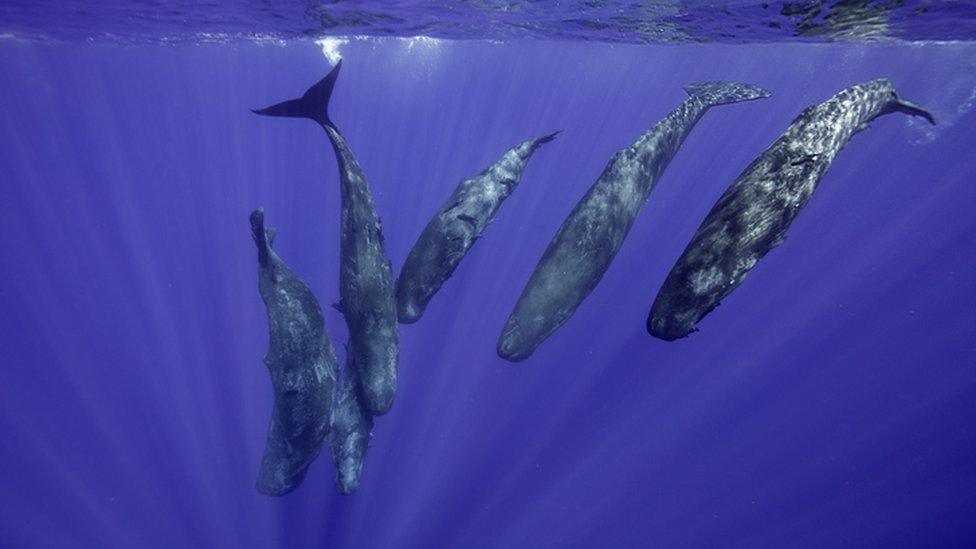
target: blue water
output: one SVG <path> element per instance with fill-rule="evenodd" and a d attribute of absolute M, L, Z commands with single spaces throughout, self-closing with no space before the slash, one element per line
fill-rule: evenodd
<path fill-rule="evenodd" d="M 308 41 L 169 45 L 8 38 L 0 42 L 0 232 L 3 248 L 0 276 L 0 545 L 7 547 L 754 547 L 967 546 L 976 541 L 976 155 L 976 46 L 965 43 L 630 45 L 541 40 L 508 42 L 354 38 L 337 46 L 344 67 L 329 109 L 369 178 L 395 272 L 428 220 L 459 181 L 481 170 L 518 142 L 559 128 L 564 132 L 534 156 L 519 187 L 416 325 L 401 326 L 400 378 L 395 406 L 377 422 L 358 493 L 336 494 L 329 455 L 319 456 L 301 487 L 283 498 L 267 498 L 254 490 L 272 399 L 266 366 L 267 328 L 247 214 L 260 205 L 278 232 L 277 251 L 319 296 L 334 345 L 346 341 L 345 322 L 327 305 L 338 300 L 338 180 L 335 159 L 322 131 L 310 122 L 261 119 L 247 110 L 298 94 L 330 68 L 320 46 Z M 941 119 L 936 128 L 898 114 L 879 118 L 841 152 L 789 235 L 688 339 L 668 343 L 649 337 L 643 323 L 659 286 L 717 197 L 803 108 L 855 83 L 882 76 Z M 685 83 L 715 79 L 748 81 L 773 91 L 771 99 L 711 108 L 672 161 L 603 281 L 568 322 L 523 363 L 509 364 L 494 354 L 499 332 L 552 234 L 612 156 L 683 100 Z"/>

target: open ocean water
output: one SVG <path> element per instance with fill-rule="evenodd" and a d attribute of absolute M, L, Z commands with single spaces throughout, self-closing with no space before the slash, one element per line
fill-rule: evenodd
<path fill-rule="evenodd" d="M 0 16 L 0 547 L 57 547 L 417 547 L 964 547 L 976 544 L 976 4 L 964 1 L 632 2 L 423 1 L 198 3 L 168 0 L 153 2 L 3 2 Z M 527 164 L 521 182 L 416 324 L 399 324 L 399 369 L 394 406 L 376 421 L 357 492 L 338 495 L 328 440 L 300 486 L 281 498 L 255 490 L 274 399 L 266 366 L 269 324 L 258 288 L 258 263 L 247 215 L 260 206 L 277 233 L 274 249 L 316 295 L 341 366 L 349 330 L 339 310 L 340 198 L 337 164 L 325 133 L 312 122 L 257 117 L 249 110 L 298 96 L 343 59 L 328 111 L 361 166 L 374 199 L 395 278 L 421 232 L 460 181 L 476 174 L 519 142 L 561 129 Z M 648 335 L 644 321 L 667 275 L 721 194 L 800 114 L 846 87 L 882 77 L 938 119 L 937 126 L 898 112 L 877 118 L 839 153 L 784 241 L 686 338 L 667 342 Z M 534 268 L 559 226 L 615 155 L 688 97 L 682 86 L 711 79 L 744 82 L 768 89 L 771 97 L 708 109 L 667 167 L 605 275 L 571 318 L 524 361 L 511 364 L 496 353 L 498 337 Z"/>

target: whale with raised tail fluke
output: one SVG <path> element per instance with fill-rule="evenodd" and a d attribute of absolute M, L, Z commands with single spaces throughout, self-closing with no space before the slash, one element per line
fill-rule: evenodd
<path fill-rule="evenodd" d="M 340 305 L 350 333 L 350 348 L 357 370 L 363 404 L 371 415 L 382 415 L 391 408 L 395 396 L 399 342 L 392 270 L 385 247 L 379 218 L 375 210 L 372 196 L 362 171 L 347 143 L 328 115 L 328 106 L 341 66 L 341 59 L 327 76 L 312 86 L 299 98 L 286 101 L 253 112 L 260 115 L 311 119 L 320 125 L 328 135 L 338 162 L 340 178 L 341 209 L 340 246 Z"/>

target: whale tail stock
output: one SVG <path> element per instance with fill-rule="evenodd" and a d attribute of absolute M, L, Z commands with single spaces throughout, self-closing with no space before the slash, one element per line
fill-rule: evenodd
<path fill-rule="evenodd" d="M 309 118 L 323 126 L 334 126 L 328 116 L 328 104 L 343 61 L 339 60 L 332 70 L 322 79 L 307 90 L 302 97 L 281 102 L 263 109 L 251 110 L 256 114 L 268 116 L 303 118 Z"/>
<path fill-rule="evenodd" d="M 700 82 L 684 86 L 684 90 L 691 96 L 699 98 L 709 106 L 727 104 L 769 97 L 772 93 L 755 85 L 731 82 Z"/>
<path fill-rule="evenodd" d="M 250 213 L 250 222 L 252 231 L 252 235 L 258 251 L 258 259 L 261 267 L 267 267 L 268 263 L 269 251 L 273 244 L 275 233 L 273 229 L 265 227 L 263 208 L 259 208 Z"/>

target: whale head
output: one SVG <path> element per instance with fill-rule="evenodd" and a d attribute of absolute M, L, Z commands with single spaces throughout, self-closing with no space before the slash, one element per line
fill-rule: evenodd
<path fill-rule="evenodd" d="M 497 354 L 504 359 L 513 362 L 517 362 L 527 359 L 533 352 L 537 344 L 530 341 L 517 321 L 510 319 L 502 333 L 497 344 Z"/>
<path fill-rule="evenodd" d="M 647 331 L 654 337 L 667 341 L 672 341 L 686 337 L 690 334 L 695 331 L 694 324 L 688 320 L 683 320 L 673 316 L 656 316 L 652 313 L 648 319 L 647 324 Z"/>

